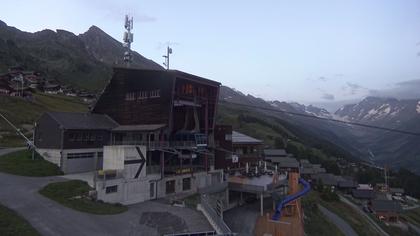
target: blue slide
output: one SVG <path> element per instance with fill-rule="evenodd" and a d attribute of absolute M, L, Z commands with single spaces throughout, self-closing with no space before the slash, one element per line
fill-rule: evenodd
<path fill-rule="evenodd" d="M 303 185 L 304 187 L 302 190 L 294 194 L 286 196 L 282 201 L 278 202 L 276 206 L 276 210 L 272 217 L 272 220 L 277 221 L 280 219 L 281 215 L 281 211 L 284 206 L 290 202 L 297 199 L 301 197 L 310 191 L 310 184 L 306 181 L 304 179 L 300 178 L 299 181 L 299 183 Z"/>

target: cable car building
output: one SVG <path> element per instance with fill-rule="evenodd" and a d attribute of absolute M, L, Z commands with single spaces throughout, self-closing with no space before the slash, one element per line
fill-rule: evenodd
<path fill-rule="evenodd" d="M 194 191 L 223 182 L 222 177 L 222 172 L 214 170 L 214 153 L 211 148 L 214 142 L 214 133 L 216 109 L 220 83 L 176 70 L 142 70 L 123 68 L 115 68 L 113 77 L 108 84 L 92 110 L 93 113 L 107 115 L 120 125 L 112 129 L 109 145 L 104 152 L 104 171 L 113 167 L 108 165 L 105 169 L 105 163 L 109 162 L 108 158 L 115 159 L 112 153 L 120 153 L 122 152 L 109 149 L 125 147 L 144 147 L 138 156 L 143 156 L 145 164 L 141 166 L 139 161 L 138 166 L 144 168 L 144 173 L 136 175 L 126 173 L 125 176 L 131 175 L 134 182 L 143 176 L 143 180 L 150 184 L 146 192 L 151 194 L 145 199 L 161 197 L 173 194 Z M 127 161 L 127 155 L 122 162 L 136 164 L 135 161 Z M 118 201 L 103 195 L 102 199 L 112 201 Z M 108 177 L 107 186 L 111 182 Z M 129 200 L 124 202 L 134 202 Z"/>

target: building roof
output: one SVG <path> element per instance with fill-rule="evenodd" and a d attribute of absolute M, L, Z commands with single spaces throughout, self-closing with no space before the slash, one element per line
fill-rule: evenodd
<path fill-rule="evenodd" d="M 118 123 L 117 123 L 107 115 L 90 113 L 81 113 L 59 112 L 47 112 L 46 114 L 52 118 L 65 129 L 76 129 L 95 130 L 99 129 L 104 130 L 109 130 L 114 128 L 118 126 Z"/>
<path fill-rule="evenodd" d="M 338 187 L 343 188 L 356 188 L 358 186 L 357 182 L 356 182 L 352 180 L 344 179 L 339 181 L 338 182 Z"/>
<path fill-rule="evenodd" d="M 379 212 L 392 212 L 399 213 L 402 211 L 402 207 L 401 206 L 397 201 L 387 200 L 373 200 L 372 203 L 372 207 L 374 211 Z"/>
<path fill-rule="evenodd" d="M 399 193 L 403 194 L 404 193 L 404 189 L 402 188 L 391 188 L 389 189 L 391 193 Z"/>
<path fill-rule="evenodd" d="M 166 126 L 166 124 L 148 124 L 146 125 L 120 125 L 114 128 L 113 127 L 113 131 L 152 131 L 160 129 Z"/>
<path fill-rule="evenodd" d="M 356 198 L 363 199 L 371 199 L 375 198 L 375 192 L 373 190 L 361 189 L 353 189 L 352 192 L 352 196 Z"/>
<path fill-rule="evenodd" d="M 273 163 L 277 163 L 275 164 L 280 168 L 299 168 L 299 162 L 294 158 L 286 157 L 282 157 L 276 156 L 278 157 L 273 156 L 265 157 L 265 160 L 270 161 Z"/>
<path fill-rule="evenodd" d="M 283 157 L 287 156 L 287 152 L 283 149 L 264 149 L 263 151 L 265 156 L 285 156 Z"/>
<path fill-rule="evenodd" d="M 336 186 L 338 185 L 338 181 L 337 176 L 334 175 L 330 173 L 321 173 L 313 175 L 314 176 L 312 177 L 318 181 L 322 181 L 322 184 L 325 185 Z"/>
<path fill-rule="evenodd" d="M 171 73 L 175 75 L 176 77 L 193 81 L 197 81 L 198 82 L 203 83 L 214 86 L 219 86 L 222 84 L 219 82 L 211 80 L 201 77 L 191 74 L 182 71 L 176 70 L 169 70 L 169 73 Z M 168 71 L 166 70 L 165 70 L 163 71 Z"/>
<path fill-rule="evenodd" d="M 236 131 L 232 131 L 232 143 L 235 144 L 262 144 L 262 141 L 246 135 L 238 132 Z"/>

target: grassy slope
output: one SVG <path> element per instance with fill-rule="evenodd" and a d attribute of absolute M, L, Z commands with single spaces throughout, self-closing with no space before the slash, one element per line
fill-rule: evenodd
<path fill-rule="evenodd" d="M 13 211 L 1 205 L 0 206 L 0 235 L 5 236 L 25 235 L 26 236 L 36 236 L 40 235 L 28 222 Z"/>
<path fill-rule="evenodd" d="M 309 194 L 302 198 L 302 204 L 304 208 L 305 219 L 304 224 L 305 233 L 310 236 L 316 236 L 320 235 L 327 236 L 342 236 L 343 234 L 332 222 L 328 221 L 324 215 L 320 212 L 317 206 L 318 199 L 314 194 L 312 190 Z"/>
<path fill-rule="evenodd" d="M 54 164 L 44 160 L 41 156 L 36 155 L 34 160 L 32 160 L 32 153 L 26 150 L 22 150 L 24 151 L 20 151 L 8 154 L 4 156 L 0 157 L 0 171 L 16 175 L 29 176 L 49 176 L 60 175 L 64 174 L 60 171 L 59 167 Z"/>
<path fill-rule="evenodd" d="M 0 113 L 2 114 L 20 128 L 27 132 L 30 138 L 31 134 L 27 129 L 26 126 L 30 127 L 44 112 L 49 111 L 81 112 L 89 110 L 88 109 L 87 105 L 82 102 L 78 98 L 62 96 L 63 95 L 50 95 L 39 93 L 34 94 L 34 99 L 30 101 L 17 97 L 0 96 Z M 23 139 L 17 136 L 10 126 L 2 119 L 0 119 L 0 146 L 23 146 Z"/>
<path fill-rule="evenodd" d="M 67 207 L 83 212 L 94 214 L 100 214 L 104 215 L 111 214 L 118 214 L 126 211 L 128 207 L 118 204 L 110 204 L 91 200 L 86 197 L 91 189 L 90 187 L 86 182 L 78 180 L 70 180 L 70 181 L 54 183 L 48 184 L 47 186 L 40 190 L 41 194 Z"/>

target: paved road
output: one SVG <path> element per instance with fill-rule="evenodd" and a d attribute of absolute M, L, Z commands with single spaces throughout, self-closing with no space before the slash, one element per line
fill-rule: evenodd
<path fill-rule="evenodd" d="M 408 226 L 413 229 L 416 233 L 420 235 L 420 228 L 417 226 L 409 222 L 407 222 Z"/>
<path fill-rule="evenodd" d="M 379 225 L 364 212 L 361 208 L 350 201 L 341 195 L 339 195 L 340 201 L 344 202 L 345 203 L 354 209 L 360 214 L 365 217 L 374 229 L 381 235 L 386 236 L 391 236 L 383 230 Z"/>
<path fill-rule="evenodd" d="M 0 156 L 5 155 L 9 153 L 25 149 L 25 147 L 19 147 L 17 148 L 0 148 Z"/>
<path fill-rule="evenodd" d="M 177 233 L 191 231 L 204 231 L 213 230 L 201 212 L 192 209 L 175 207 L 153 201 L 132 205 L 127 212 L 116 215 L 96 215 L 79 212 L 63 206 L 39 194 L 37 191 L 50 182 L 63 181 L 66 179 L 59 177 L 26 177 L 0 173 L 0 203 L 5 206 L 16 211 L 26 219 L 43 235 L 49 236 L 64 235 L 142 235 L 154 236 L 169 233 Z"/>
<path fill-rule="evenodd" d="M 333 223 L 337 226 L 344 235 L 349 236 L 358 236 L 358 235 L 349 224 L 340 217 L 334 213 L 330 211 L 324 207 L 318 204 L 318 207 L 323 214 Z"/>

